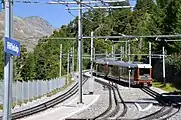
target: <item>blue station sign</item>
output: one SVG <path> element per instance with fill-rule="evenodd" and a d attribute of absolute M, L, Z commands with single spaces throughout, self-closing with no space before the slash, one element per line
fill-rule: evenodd
<path fill-rule="evenodd" d="M 7 37 L 5 37 L 5 43 L 4 50 L 5 52 L 10 54 L 14 56 L 20 56 L 20 43 L 18 41 L 11 39 Z"/>
<path fill-rule="evenodd" d="M 3 0 L 0 0 L 0 13 L 2 11 L 3 5 Z"/>

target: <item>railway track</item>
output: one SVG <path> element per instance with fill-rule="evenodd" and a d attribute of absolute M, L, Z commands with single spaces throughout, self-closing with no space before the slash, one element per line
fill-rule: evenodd
<path fill-rule="evenodd" d="M 177 103 L 170 100 L 158 93 L 152 90 L 148 87 L 145 87 L 141 88 L 142 91 L 156 99 L 163 107 L 162 107 L 157 111 L 148 115 L 138 118 L 132 118 L 128 120 L 149 120 L 155 119 L 164 120 L 169 118 L 174 115 L 180 111 L 180 105 Z M 113 79 L 107 78 L 109 79 L 105 79 L 112 82 L 116 84 L 117 85 L 114 79 Z M 121 116 L 118 118 L 121 119 L 127 120 L 126 118 L 121 118 L 125 115 Z M 133 86 L 136 87 L 138 86 Z"/>
<path fill-rule="evenodd" d="M 20 111 L 12 114 L 12 120 L 19 119 L 24 117 L 29 116 L 36 113 L 43 111 L 56 105 L 66 100 L 75 94 L 78 90 L 78 83 L 75 84 L 75 85 L 66 92 L 63 94 L 53 99 L 46 102 L 33 107 L 29 108 L 25 110 Z M 88 79 L 86 76 L 83 81 L 83 85 L 87 80 Z M 0 116 L 0 120 L 2 120 L 2 116 Z"/>
<path fill-rule="evenodd" d="M 140 119 L 148 120 L 153 119 L 157 119 L 159 118 L 160 120 L 164 120 L 169 118 L 174 115 L 178 112 L 180 111 L 180 105 L 177 103 L 173 102 L 160 94 L 147 87 L 143 87 L 145 88 L 141 88 L 144 92 L 151 96 L 160 102 L 163 107 L 157 111 L 141 118 L 137 118 L 139 119 L 142 120 Z M 176 109 L 178 110 L 173 110 Z"/>
<path fill-rule="evenodd" d="M 118 88 L 117 84 L 112 83 L 114 82 L 109 82 L 109 83 L 101 81 L 102 80 L 95 79 L 95 81 L 106 86 L 107 86 L 107 87 L 109 91 L 109 105 L 105 111 L 99 115 L 92 119 L 104 119 L 102 120 L 109 119 L 116 119 L 120 117 L 122 117 L 126 114 L 127 110 L 127 107 L 122 98 L 118 89 Z M 123 105 L 123 109 L 124 109 L 121 113 L 120 115 L 119 111 L 120 113 L 120 107 L 119 103 L 122 103 Z M 113 109 L 113 102 L 115 102 L 115 106 Z M 112 98 L 112 92 L 113 94 L 114 101 Z"/>

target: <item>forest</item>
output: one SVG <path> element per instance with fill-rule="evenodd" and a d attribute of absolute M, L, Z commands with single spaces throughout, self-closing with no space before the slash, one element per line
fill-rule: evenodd
<path fill-rule="evenodd" d="M 137 3 L 133 9 L 128 8 L 122 9 L 97 9 L 93 10 L 91 9 L 83 13 L 83 36 L 90 36 L 92 30 L 95 36 L 116 36 L 121 34 L 128 35 L 142 36 L 149 35 L 176 35 L 181 33 L 181 0 L 137 0 Z M 68 50 L 70 50 L 74 45 L 75 57 L 75 64 L 74 68 L 77 69 L 77 40 L 66 39 L 48 39 L 55 37 L 77 37 L 78 25 L 78 19 L 77 17 L 67 25 L 63 25 L 59 30 L 55 30 L 52 35 L 48 37 L 46 36 L 42 39 L 40 39 L 33 52 L 28 52 L 26 46 L 21 45 L 21 57 L 14 57 L 14 80 L 24 80 L 24 81 L 36 79 L 42 79 L 42 80 L 54 78 L 59 76 L 59 64 L 60 60 L 59 56 L 60 52 L 60 43 L 63 47 L 63 54 L 67 54 Z M 162 53 L 162 46 L 165 46 L 166 52 L 167 55 L 171 55 L 166 57 L 166 76 L 167 82 L 170 82 L 176 85 L 181 85 L 181 60 L 180 62 L 181 54 L 181 42 L 165 42 L 164 39 L 174 39 L 178 40 L 181 38 L 160 38 L 160 41 L 155 41 L 155 38 L 138 38 L 138 41 L 131 42 L 131 54 L 148 54 L 148 42 L 152 43 L 152 54 Z M 122 40 L 128 40 L 124 38 L 125 39 L 109 39 L 105 41 L 105 39 L 94 39 L 94 45 L 96 53 L 106 53 L 106 49 L 111 54 L 111 48 L 112 44 L 116 45 L 115 46 L 115 53 L 120 53 L 120 46 L 125 46 L 125 43 L 116 43 L 112 43 L 113 40 L 121 41 Z M 153 74 L 153 78 L 159 81 L 162 81 L 162 59 L 158 58 L 152 58 Z M 86 55 L 90 54 L 90 39 L 83 39 L 83 55 Z M 140 61 L 147 63 L 148 61 L 148 56 L 131 56 L 131 61 L 135 60 Z M 0 66 L 4 65 L 3 41 L 0 41 Z M 65 75 L 67 70 L 67 57 L 63 56 L 62 70 L 62 74 Z M 83 59 L 83 69 L 89 68 L 90 63 L 90 59 Z M 111 3 L 112 6 L 125 5 L 130 5 L 129 1 L 117 3 Z M 3 79 L 3 66 L 0 69 L 0 79 Z M 127 57 L 124 57 L 124 60 L 127 61 Z"/>

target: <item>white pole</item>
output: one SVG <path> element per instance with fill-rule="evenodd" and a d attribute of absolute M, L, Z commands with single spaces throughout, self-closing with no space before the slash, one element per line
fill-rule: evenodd
<path fill-rule="evenodd" d="M 91 59 L 90 57 L 91 61 L 91 78 L 93 78 L 93 38 L 91 38 Z M 91 32 L 91 36 L 94 36 L 94 32 Z"/>
<path fill-rule="evenodd" d="M 166 84 L 165 71 L 165 47 L 163 45 L 162 49 L 163 55 L 163 80 L 164 84 Z"/>
<path fill-rule="evenodd" d="M 126 40 L 125 49 L 125 53 L 126 57 L 125 55 L 126 59 L 128 54 L 127 49 L 128 49 L 127 45 L 127 41 Z"/>
<path fill-rule="evenodd" d="M 79 4 L 83 1 L 81 0 L 79 0 L 78 7 L 79 5 L 78 16 L 78 54 L 79 68 L 79 103 L 83 103 L 82 98 L 82 4 Z"/>
<path fill-rule="evenodd" d="M 67 61 L 67 83 L 68 85 L 69 75 L 69 51 L 68 49 Z"/>
<path fill-rule="evenodd" d="M 93 57 L 94 61 L 96 59 L 96 55 L 95 46 L 93 49 L 94 54 L 93 52 L 94 56 L 93 54 L 94 58 Z"/>
<path fill-rule="evenodd" d="M 74 80 L 74 47 L 73 45 L 72 52 L 72 80 Z"/>
<path fill-rule="evenodd" d="M 108 55 L 107 56 L 108 53 L 106 48 L 106 59 Z"/>
<path fill-rule="evenodd" d="M 61 73 L 62 61 L 62 44 L 60 44 L 60 68 L 59 75 L 61 79 Z"/>
<path fill-rule="evenodd" d="M 128 39 L 129 44 L 128 42 L 129 46 L 128 44 L 128 50 L 129 54 L 128 52 L 128 58 L 129 60 L 128 61 L 130 62 L 130 53 L 131 55 L 130 48 L 130 41 Z"/>
<path fill-rule="evenodd" d="M 113 48 L 114 60 L 116 58 L 115 51 L 115 45 L 114 43 Z"/>
<path fill-rule="evenodd" d="M 128 55 L 129 59 L 129 63 L 130 61 L 130 43 L 128 39 L 128 41 L 129 47 L 128 45 L 129 49 L 128 51 L 129 53 L 128 52 L 129 57 Z M 129 90 L 130 88 L 130 81 L 131 83 L 130 78 L 131 70 L 130 69 L 130 65 L 129 68 Z"/>
<path fill-rule="evenodd" d="M 125 54 L 124 51 L 124 47 L 122 47 L 122 57 L 125 58 L 124 55 Z"/>
<path fill-rule="evenodd" d="M 112 58 L 114 58 L 114 43 L 112 46 Z"/>
<path fill-rule="evenodd" d="M 6 53 L 3 54 L 5 54 L 4 71 L 4 98 L 3 109 L 4 107 L 3 112 L 3 120 L 11 120 L 11 109 L 12 93 L 12 88 L 13 72 L 13 59 L 12 59 L 10 54 Z M 12 1 L 8 0 L 4 0 L 5 16 L 5 37 L 7 37 L 12 38 L 13 28 L 13 8 Z M 5 45 L 5 40 L 4 43 Z"/>
<path fill-rule="evenodd" d="M 91 67 L 90 65 L 91 69 L 91 78 L 89 80 L 89 94 L 93 94 L 94 84 L 93 71 L 93 38 L 91 38 L 91 59 L 90 57 L 91 61 Z M 94 36 L 94 32 L 91 32 L 91 36 Z"/>
<path fill-rule="evenodd" d="M 122 56 L 123 50 L 121 45 L 120 51 L 121 55 L 121 60 L 122 62 L 123 54 Z"/>
<path fill-rule="evenodd" d="M 151 66 L 151 42 L 149 42 L 149 63 Z"/>

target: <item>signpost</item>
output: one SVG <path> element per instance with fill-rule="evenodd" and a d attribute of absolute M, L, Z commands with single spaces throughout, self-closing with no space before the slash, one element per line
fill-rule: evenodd
<path fill-rule="evenodd" d="M 20 56 L 20 43 L 18 41 L 11 39 L 7 37 L 5 37 L 4 41 L 4 45 L 5 59 L 4 76 L 4 104 L 3 102 L 4 106 L 4 110 L 3 119 L 6 120 L 10 120 L 11 118 L 11 108 L 12 92 L 12 80 L 13 76 L 12 72 L 13 72 L 12 60 L 11 56 Z"/>
<path fill-rule="evenodd" d="M 14 56 L 20 56 L 20 43 L 18 41 L 11 39 L 7 37 L 5 37 L 5 43 L 4 50 L 5 52 Z"/>
<path fill-rule="evenodd" d="M 3 1 L 4 5 L 4 12 L 5 16 L 4 18 L 5 24 L 4 31 L 4 37 L 8 37 L 4 39 L 4 47 L 5 45 L 4 50 L 5 51 L 7 52 L 4 52 L 4 60 L 5 58 L 4 65 L 4 93 L 3 110 L 3 120 L 11 120 L 11 111 L 12 93 L 12 88 L 13 70 L 13 61 L 11 53 L 8 52 L 13 51 L 14 51 L 14 46 L 12 49 L 11 45 L 12 45 L 10 40 L 7 44 L 8 38 L 12 38 L 13 36 L 13 7 L 12 2 L 9 1 L 11 0 L 5 0 Z M 7 46 L 8 44 L 8 48 Z"/>

